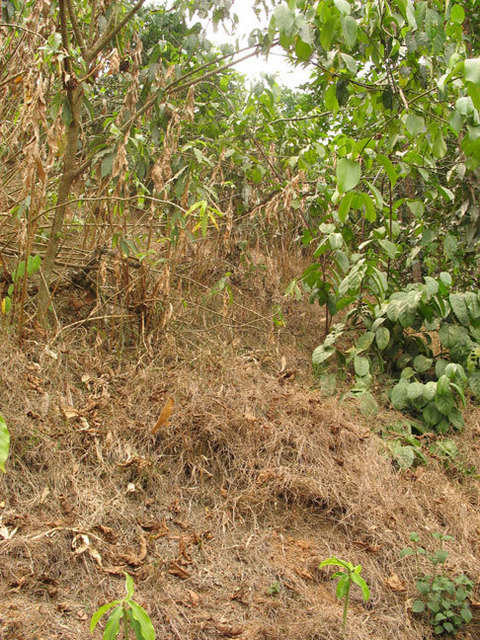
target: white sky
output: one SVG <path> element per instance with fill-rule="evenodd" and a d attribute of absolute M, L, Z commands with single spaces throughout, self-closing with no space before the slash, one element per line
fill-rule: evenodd
<path fill-rule="evenodd" d="M 267 59 L 263 56 L 249 58 L 235 66 L 238 71 L 246 76 L 248 80 L 255 82 L 261 77 L 261 73 L 277 74 L 277 81 L 284 85 L 294 88 L 299 86 L 307 81 L 309 74 L 308 70 L 301 66 L 295 67 L 289 63 L 281 48 L 277 47 L 271 51 Z M 241 46 L 246 46 L 249 33 L 256 28 L 265 28 L 268 24 L 268 19 L 263 14 L 263 19 L 259 22 L 252 8 L 252 0 L 235 0 L 233 10 L 239 17 L 239 23 L 237 27 L 237 32 L 233 35 L 227 34 L 221 24 L 215 33 L 212 25 L 205 24 L 208 39 L 218 44 L 231 43 L 238 38 Z"/>

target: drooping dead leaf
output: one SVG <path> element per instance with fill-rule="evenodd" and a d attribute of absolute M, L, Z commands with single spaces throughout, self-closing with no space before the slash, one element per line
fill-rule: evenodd
<path fill-rule="evenodd" d="M 120 554 L 120 558 L 124 561 L 133 566 L 138 566 L 142 564 L 147 554 L 147 545 L 146 538 L 142 535 L 140 535 L 140 548 L 138 554 L 131 550 L 130 549 L 130 553 Z"/>
<path fill-rule="evenodd" d="M 94 528 L 102 533 L 106 541 L 110 543 L 116 543 L 118 539 L 118 534 L 110 527 L 100 524 L 94 526 Z"/>
<path fill-rule="evenodd" d="M 169 397 L 166 402 L 161 411 L 158 419 L 155 425 L 151 431 L 151 435 L 155 435 L 158 430 L 163 426 L 167 424 L 170 418 L 173 411 L 174 405 L 174 399 L 171 397 Z"/>
<path fill-rule="evenodd" d="M 406 592 L 406 587 L 404 583 L 400 579 L 397 574 L 393 574 L 385 580 L 385 584 L 392 590 L 398 593 Z"/>
<path fill-rule="evenodd" d="M 174 562 L 171 562 L 168 571 L 169 574 L 174 575 L 181 578 L 182 579 L 186 579 L 190 577 L 191 573 L 184 568 L 178 564 Z"/>
<path fill-rule="evenodd" d="M 302 569 L 296 566 L 295 571 L 295 572 L 298 576 L 307 580 L 313 580 L 313 576 L 310 572 L 305 569 Z"/>

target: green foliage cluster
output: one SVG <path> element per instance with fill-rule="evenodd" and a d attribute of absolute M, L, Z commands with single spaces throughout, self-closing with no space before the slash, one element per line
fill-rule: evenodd
<path fill-rule="evenodd" d="M 366 389 L 371 383 L 374 374 L 384 374 L 398 380 L 391 392 L 391 402 L 395 409 L 408 412 L 422 421 L 426 428 L 444 434 L 452 427 L 459 430 L 463 425 L 463 417 L 460 408 L 466 404 L 464 392 L 467 385 L 475 396 L 480 396 L 480 370 L 479 366 L 480 342 L 480 292 L 450 293 L 452 279 L 448 273 L 441 272 L 438 279 L 427 276 L 423 284 L 413 283 L 382 300 L 381 291 L 376 290 L 376 303 L 372 303 L 364 293 L 363 279 L 357 277 L 358 268 L 353 279 L 350 272 L 334 291 L 341 297 L 346 290 L 351 294 L 350 303 L 355 298 L 359 301 L 346 316 L 347 322 L 335 326 L 323 343 L 313 352 L 312 361 L 318 368 L 336 353 L 342 366 L 353 363 L 357 388 Z M 339 337 L 346 332 L 347 328 L 361 334 L 345 353 L 334 346 Z M 368 269 L 364 269 L 363 278 L 370 278 L 377 287 L 380 279 L 370 275 Z M 434 343 L 434 335 L 438 335 L 439 345 Z"/>
<path fill-rule="evenodd" d="M 430 574 L 418 574 L 416 585 L 421 597 L 413 602 L 412 612 L 419 614 L 427 612 L 432 626 L 436 635 L 454 634 L 473 619 L 469 604 L 469 598 L 473 588 L 473 583 L 468 577 L 462 574 L 452 578 L 446 573 L 446 564 L 449 554 L 444 548 L 444 543 L 453 540 L 451 536 L 433 532 L 434 539 L 440 543 L 440 547 L 431 552 L 419 545 L 419 536 L 416 532 L 412 532 L 409 539 L 414 545 L 402 549 L 401 557 L 415 556 L 418 570 L 421 558 L 426 558 L 432 566 L 434 572 Z"/>

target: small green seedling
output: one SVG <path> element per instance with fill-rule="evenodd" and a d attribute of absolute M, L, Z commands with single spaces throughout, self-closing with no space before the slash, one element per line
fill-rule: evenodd
<path fill-rule="evenodd" d="M 90 628 L 91 634 L 99 621 L 108 610 L 116 607 L 109 617 L 103 635 L 103 640 L 114 640 L 120 632 L 120 623 L 122 622 L 124 640 L 129 640 L 130 628 L 134 631 L 136 640 L 155 640 L 155 632 L 151 621 L 145 610 L 137 603 L 133 601 L 134 585 L 133 580 L 129 574 L 125 573 L 127 595 L 121 600 L 115 600 L 100 607 L 93 615 L 91 619 Z"/>
<path fill-rule="evenodd" d="M 4 420 L 0 414 L 0 470 L 5 472 L 5 463 L 7 459 L 9 451 L 10 441 L 10 435 L 6 424 Z"/>
<path fill-rule="evenodd" d="M 275 581 L 270 585 L 266 591 L 267 595 L 272 596 L 278 595 L 280 592 L 280 583 L 279 581 Z"/>
<path fill-rule="evenodd" d="M 341 570 L 333 574 L 331 578 L 339 578 L 336 591 L 336 595 L 338 599 L 345 599 L 344 603 L 342 629 L 345 630 L 348 611 L 350 590 L 352 583 L 357 584 L 361 589 L 364 601 L 368 601 L 370 596 L 370 590 L 365 580 L 360 575 L 362 567 L 359 565 L 354 566 L 353 564 L 334 557 L 332 557 L 320 563 L 319 568 L 331 565 L 341 567 Z"/>

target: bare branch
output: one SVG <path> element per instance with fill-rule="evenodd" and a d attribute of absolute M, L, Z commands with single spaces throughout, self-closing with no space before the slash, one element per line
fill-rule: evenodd
<path fill-rule="evenodd" d="M 95 34 L 96 17 L 98 0 L 93 0 L 91 9 L 90 22 L 88 33 L 88 41 L 90 47 L 93 41 Z"/>
<path fill-rule="evenodd" d="M 86 58 L 87 62 L 91 62 L 105 46 L 130 20 L 140 9 L 146 0 L 139 0 L 132 8 L 117 25 L 110 29 L 107 28 L 105 35 L 102 36 L 92 50 L 86 53 Z"/>
<path fill-rule="evenodd" d="M 75 9 L 73 5 L 72 0 L 67 0 L 68 11 L 72 27 L 75 37 L 77 43 L 82 53 L 82 57 L 86 60 L 86 48 L 84 39 L 79 27 L 76 14 Z"/>
<path fill-rule="evenodd" d="M 68 37 L 67 26 L 67 18 L 66 11 L 65 0 L 59 0 L 60 27 L 61 34 L 63 47 L 68 54 L 64 61 L 65 70 L 68 74 L 72 74 L 72 69 L 70 55 L 70 49 Z"/>
<path fill-rule="evenodd" d="M 18 29 L 35 36 L 40 38 L 46 41 L 47 39 L 41 34 L 24 27 L 17 24 L 9 23 L 0 23 L 0 28 L 2 27 L 9 28 L 13 28 Z"/>

